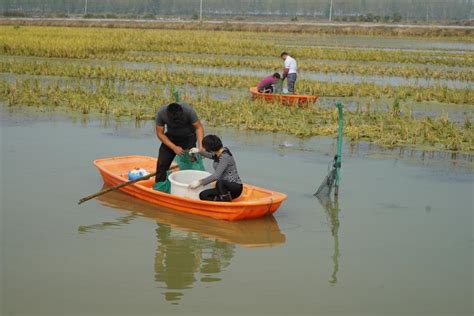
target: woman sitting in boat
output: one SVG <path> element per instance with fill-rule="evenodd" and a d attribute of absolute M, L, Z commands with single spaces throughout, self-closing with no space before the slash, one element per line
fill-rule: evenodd
<path fill-rule="evenodd" d="M 264 93 L 273 93 L 274 91 L 274 85 L 279 81 L 281 77 L 279 73 L 275 73 L 272 75 L 270 75 L 266 77 L 258 84 L 257 88 L 259 92 Z"/>
<path fill-rule="evenodd" d="M 193 181 L 189 186 L 191 189 L 195 189 L 200 186 L 204 186 L 212 182 L 216 181 L 216 185 L 215 188 L 202 191 L 199 196 L 201 200 L 229 202 L 241 195 L 243 189 L 243 185 L 238 173 L 235 161 L 232 154 L 228 148 L 224 147 L 219 137 L 215 135 L 208 135 L 203 138 L 202 143 L 204 151 L 199 152 L 197 148 L 190 149 L 190 153 L 196 153 L 198 152 L 203 156 L 214 160 L 213 166 L 215 170 L 214 174 L 202 179 Z"/>

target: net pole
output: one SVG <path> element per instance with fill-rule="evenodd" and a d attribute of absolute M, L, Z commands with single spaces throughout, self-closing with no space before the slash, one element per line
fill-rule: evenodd
<path fill-rule="evenodd" d="M 342 158 L 341 160 L 342 153 L 343 135 L 344 122 L 343 115 L 343 107 L 340 101 L 336 102 L 336 106 L 338 110 L 338 127 L 337 148 L 337 156 L 335 164 L 336 168 L 335 190 L 335 196 L 339 196 L 340 173 L 341 165 Z"/>

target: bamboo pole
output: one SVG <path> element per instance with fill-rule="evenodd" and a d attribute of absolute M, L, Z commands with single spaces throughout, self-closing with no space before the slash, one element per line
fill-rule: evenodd
<path fill-rule="evenodd" d="M 121 188 L 140 181 L 149 179 L 157 174 L 157 172 L 155 172 L 145 176 L 132 180 L 113 186 L 114 187 L 107 188 L 91 195 L 85 197 L 79 200 L 78 205 L 82 204 L 82 203 L 112 191 L 114 191 Z M 178 164 L 170 168 L 170 170 L 173 170 L 178 168 Z"/>

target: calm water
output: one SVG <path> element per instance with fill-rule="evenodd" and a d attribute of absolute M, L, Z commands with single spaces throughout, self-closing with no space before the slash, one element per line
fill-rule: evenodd
<path fill-rule="evenodd" d="M 79 198 L 102 189 L 102 180 L 90 162 L 99 157 L 134 154 L 155 155 L 158 147 L 151 121 L 136 127 L 134 123 L 118 123 L 100 119 L 65 119 L 52 114 L 10 113 L 2 107 L 0 122 L 1 274 L 1 313 L 7 315 L 101 315 L 105 314 L 138 315 L 196 314 L 303 315 L 471 315 L 473 311 L 473 157 L 436 159 L 437 155 L 400 151 L 383 151 L 363 144 L 344 148 L 341 195 L 338 203 L 321 203 L 312 196 L 325 174 L 334 149 L 333 140 L 327 138 L 297 139 L 285 135 L 227 130 L 217 131 L 234 153 L 243 179 L 247 182 L 288 193 L 289 198 L 274 217 L 233 223 L 180 214 L 138 201 L 118 192 L 77 206 Z"/>

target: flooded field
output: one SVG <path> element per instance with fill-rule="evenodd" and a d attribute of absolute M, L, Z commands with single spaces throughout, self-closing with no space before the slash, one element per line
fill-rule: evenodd
<path fill-rule="evenodd" d="M 245 98 L 248 94 L 248 89 L 232 89 L 201 87 L 195 87 L 188 85 L 162 85 L 149 83 L 115 81 L 114 86 L 119 90 L 125 92 L 128 90 L 145 93 L 158 90 L 169 95 L 174 87 L 180 91 L 185 91 L 187 96 L 194 98 L 205 95 L 215 100 L 223 100 Z M 461 123 L 468 117 L 471 121 L 474 117 L 474 107 L 470 105 L 446 104 L 435 102 L 417 102 L 410 101 L 402 103 L 401 108 L 405 113 L 409 111 L 417 118 L 429 117 L 434 119 L 442 115 L 446 115 L 450 121 Z M 92 91 L 96 91 L 99 86 L 108 81 L 82 79 L 78 80 L 74 78 L 50 76 L 17 75 L 8 73 L 0 74 L 1 79 L 13 84 L 18 80 L 24 81 L 33 80 L 38 80 L 40 85 L 45 86 L 58 84 L 63 89 L 76 86 Z M 389 99 L 380 99 L 375 101 L 371 98 L 351 97 L 320 97 L 318 100 L 318 106 L 324 108 L 332 108 L 334 103 L 338 100 L 344 103 L 346 110 L 351 111 L 355 111 L 359 108 L 363 108 L 370 103 L 372 111 L 383 112 L 391 111 L 393 100 Z"/>
<path fill-rule="evenodd" d="M 214 315 L 239 314 L 251 310 L 253 314 L 340 314 L 467 315 L 472 313 L 473 217 L 472 183 L 473 175 L 472 156 L 386 150 L 362 144 L 356 147 L 344 146 L 341 195 L 338 204 L 319 203 L 312 195 L 325 174 L 335 147 L 331 138 L 298 139 L 287 135 L 249 132 L 227 129 L 210 130 L 222 136 L 237 158 L 241 175 L 246 182 L 288 193 L 289 198 L 274 217 L 233 223 L 180 214 L 139 201 L 121 193 L 114 193 L 78 206 L 78 198 L 102 189 L 102 181 L 91 161 L 101 157 L 133 154 L 156 155 L 158 146 L 151 121 L 141 124 L 80 116 L 70 119 L 57 114 L 18 113 L 3 109 L 1 115 L 1 159 L 2 312 L 6 314 L 179 314 L 189 312 Z"/>
<path fill-rule="evenodd" d="M 233 68 L 221 66 L 199 66 L 188 64 L 170 64 L 164 65 L 159 63 L 143 62 L 131 62 L 103 60 L 82 60 L 34 57 L 0 56 L 0 61 L 10 62 L 17 61 L 35 61 L 41 63 L 68 65 L 66 64 L 88 66 L 108 66 L 126 69 L 141 70 L 155 70 L 178 73 L 183 72 L 189 72 L 199 74 L 229 75 L 242 76 L 264 77 L 269 74 L 280 70 L 275 68 L 266 69 L 244 68 L 246 67 Z M 302 76 L 307 79 L 315 81 L 334 82 L 349 82 L 360 83 L 367 82 L 382 85 L 398 86 L 407 85 L 411 85 L 423 87 L 428 87 L 432 86 L 453 88 L 458 89 L 473 89 L 472 81 L 462 80 L 436 79 L 423 77 L 419 78 L 406 78 L 398 76 L 382 76 L 349 74 L 345 74 L 334 72 L 329 72 L 305 71 L 303 65 Z M 440 72 L 447 70 L 437 66 L 436 70 Z M 449 71 L 459 71 L 459 69 L 450 67 Z M 424 65 L 422 69 L 426 69 Z M 306 62 L 311 63 L 311 61 Z"/>
<path fill-rule="evenodd" d="M 239 315 L 473 315 L 473 299 L 474 133 L 474 44 L 465 38 L 436 38 L 337 36 L 280 33 L 222 32 L 190 31 L 0 26 L 0 199 L 0 315 L 167 315 L 172 314 Z M 152 120 L 158 107 L 173 100 L 173 90 L 198 111 L 206 131 L 220 134 L 235 156 L 244 182 L 289 194 L 288 199 L 274 216 L 242 222 L 225 222 L 180 213 L 137 200 L 117 191 L 78 206 L 78 199 L 102 189 L 104 183 L 91 162 L 98 158 L 126 155 L 156 156 L 159 145 Z M 320 96 L 316 103 L 303 108 L 252 100 L 248 90 L 264 76 L 282 69 L 279 53 L 289 49 L 299 62 L 298 92 Z M 337 121 L 333 103 L 343 101 L 346 120 L 340 200 L 320 201 L 312 195 L 324 178 L 335 152 Z"/>

